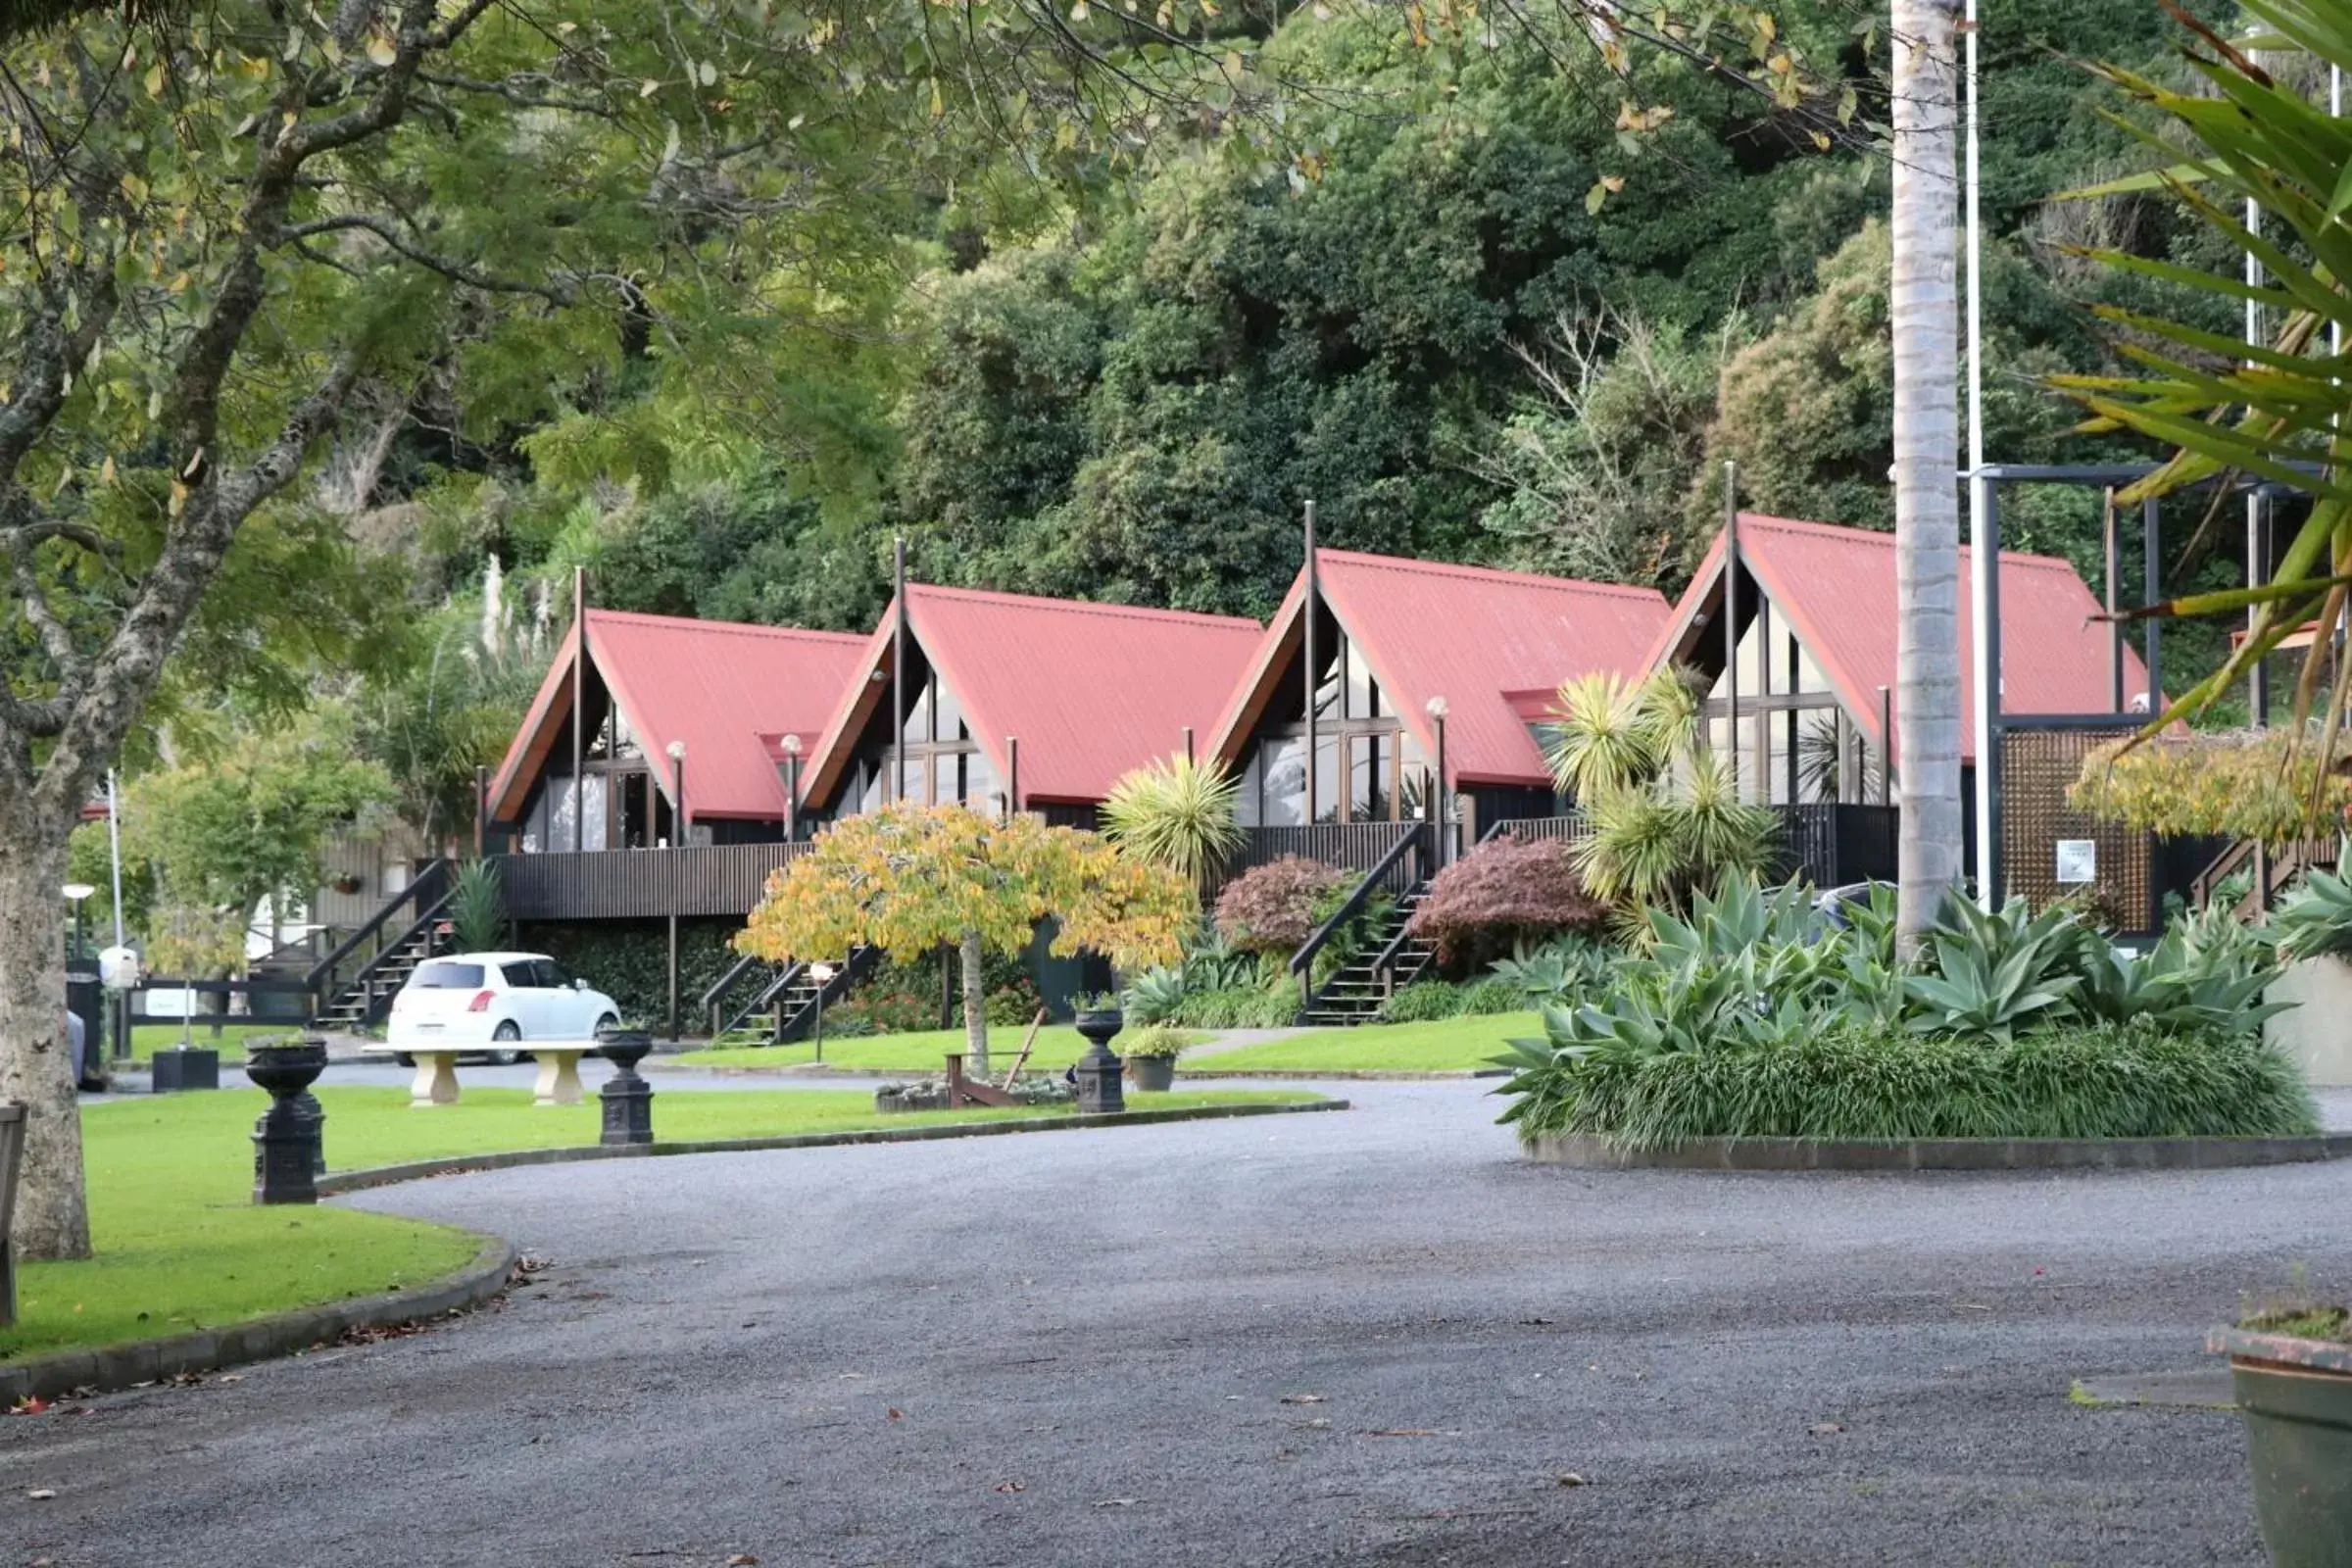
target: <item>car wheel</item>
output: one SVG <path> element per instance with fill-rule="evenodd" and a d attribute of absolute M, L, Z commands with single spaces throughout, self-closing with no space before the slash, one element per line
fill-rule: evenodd
<path fill-rule="evenodd" d="M 519 1041 L 522 1032 L 514 1021 L 509 1020 L 496 1025 L 492 1040 L 499 1042 Z M 510 1049 L 494 1049 L 487 1054 L 494 1065 L 512 1065 L 521 1059 L 522 1053 Z"/>

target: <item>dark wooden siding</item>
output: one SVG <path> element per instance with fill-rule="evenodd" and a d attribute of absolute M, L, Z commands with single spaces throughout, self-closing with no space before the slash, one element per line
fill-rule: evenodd
<path fill-rule="evenodd" d="M 808 844 L 776 843 L 620 851 L 499 856 L 507 912 L 515 920 L 555 920 L 747 914 L 758 905 L 770 874 L 808 850 Z"/>

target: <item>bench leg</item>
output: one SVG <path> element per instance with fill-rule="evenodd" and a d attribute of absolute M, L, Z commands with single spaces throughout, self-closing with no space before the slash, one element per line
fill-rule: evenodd
<path fill-rule="evenodd" d="M 412 1087 L 412 1108 L 456 1103 L 461 1096 L 455 1070 L 454 1053 L 432 1053 L 416 1054 L 416 1075 Z"/>
<path fill-rule="evenodd" d="M 535 1088 L 535 1104 L 543 1106 L 579 1104 L 584 1100 L 584 1089 L 578 1074 L 578 1054 L 571 1052 L 541 1052 L 538 1055 L 538 1071 Z"/>

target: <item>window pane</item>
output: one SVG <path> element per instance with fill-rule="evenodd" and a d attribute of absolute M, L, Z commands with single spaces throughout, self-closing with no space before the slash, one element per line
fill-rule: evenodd
<path fill-rule="evenodd" d="M 1236 804 L 1236 820 L 1239 825 L 1250 828 L 1261 823 L 1260 804 L 1261 766 L 1264 747 L 1258 746 L 1250 749 L 1248 760 L 1240 775 Z"/>
<path fill-rule="evenodd" d="M 860 764 L 862 786 L 858 795 L 857 811 L 861 814 L 874 812 L 883 807 L 887 777 L 886 769 L 869 761 Z"/>
<path fill-rule="evenodd" d="M 588 774 L 583 779 L 584 813 L 582 841 L 586 850 L 601 850 L 607 847 L 607 776 L 602 774 Z"/>
<path fill-rule="evenodd" d="M 930 801 L 927 784 L 928 776 L 928 760 L 920 757 L 906 758 L 902 764 L 900 800 L 909 805 L 928 805 Z"/>
<path fill-rule="evenodd" d="M 914 695 L 903 731 L 903 738 L 909 742 L 927 742 L 930 738 L 930 717 L 932 703 L 931 684 L 927 683 Z"/>
<path fill-rule="evenodd" d="M 1377 700 L 1371 675 L 1364 660 L 1349 647 L 1346 661 L 1347 677 L 1346 716 L 1352 718 L 1367 718 L 1375 716 Z"/>
<path fill-rule="evenodd" d="M 1342 756 L 1337 735 L 1324 734 L 1317 737 L 1315 752 L 1315 807 L 1313 820 L 1317 822 L 1335 822 L 1339 818 Z"/>
<path fill-rule="evenodd" d="M 1304 820 L 1302 797 L 1304 755 L 1302 738 L 1288 737 L 1262 743 L 1262 822 L 1276 826 L 1300 825 Z"/>
<path fill-rule="evenodd" d="M 1317 651 L 1318 661 L 1323 666 L 1319 672 L 1316 687 L 1315 713 L 1320 716 L 1337 714 L 1340 704 L 1344 645 L 1334 636 L 1328 645 L 1319 644 Z"/>
<path fill-rule="evenodd" d="M 445 962 L 434 962 L 419 966 L 408 982 L 409 987 L 415 989 L 477 989 L 483 984 L 485 967 L 480 964 L 465 964 Z"/>
<path fill-rule="evenodd" d="M 1002 797 L 1004 786 L 985 752 L 976 749 L 962 756 L 962 799 L 975 808 L 989 814 L 995 814 L 1003 808 Z"/>
<path fill-rule="evenodd" d="M 931 683 L 930 692 L 936 713 L 935 738 L 942 742 L 952 742 L 962 738 L 964 715 L 959 703 L 945 681 L 935 675 Z"/>
<path fill-rule="evenodd" d="M 1348 739 L 1349 770 L 1349 815 L 1352 820 L 1387 820 L 1390 816 L 1391 780 L 1388 774 L 1395 758 L 1394 743 L 1384 736 L 1355 736 Z"/>

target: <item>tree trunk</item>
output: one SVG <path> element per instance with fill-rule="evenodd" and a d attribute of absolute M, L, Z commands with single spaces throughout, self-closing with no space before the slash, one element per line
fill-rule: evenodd
<path fill-rule="evenodd" d="M 66 839 L 35 811 L 12 812 L 0 851 L 0 1099 L 27 1105 L 24 1151 L 11 1231 L 20 1260 L 87 1258 L 91 1248 L 83 1187 L 76 1087 L 68 1027 L 63 943 Z"/>
<path fill-rule="evenodd" d="M 1898 629 L 1896 717 L 1900 817 L 1898 942 L 1905 954 L 1916 952 L 1962 869 L 1957 450 L 1956 133 L 1955 4 L 1950 0 L 1895 0 L 1892 7 L 1893 97 L 1891 318 Z"/>
<path fill-rule="evenodd" d="M 961 936 L 960 951 L 967 1065 L 973 1076 L 986 1077 L 989 1072 L 987 1021 L 985 1006 L 984 968 L 985 956 L 980 933 L 967 929 Z"/>

